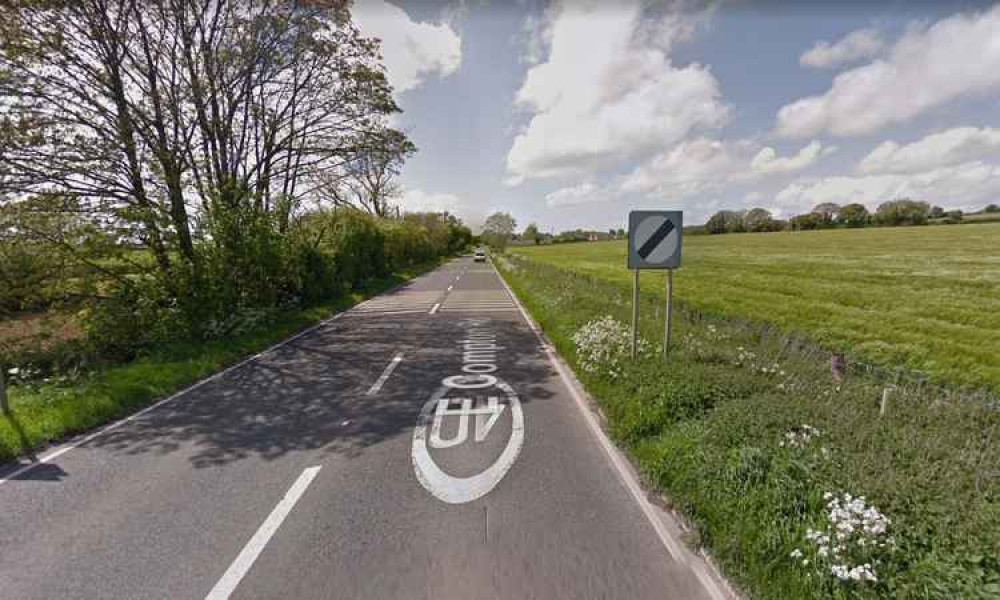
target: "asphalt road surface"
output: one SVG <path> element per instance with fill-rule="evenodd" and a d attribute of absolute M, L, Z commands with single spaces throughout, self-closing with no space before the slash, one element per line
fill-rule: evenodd
<path fill-rule="evenodd" d="M 710 568 L 682 545 L 675 524 L 645 498 L 623 458 L 610 446 L 562 364 L 545 345 L 491 266 L 465 258 L 452 262 L 392 292 L 376 298 L 109 429 L 50 450 L 31 468 L 8 466 L 0 475 L 0 594 L 2 599 L 363 598 L 505 599 L 600 598 L 712 599 L 725 597 Z"/>

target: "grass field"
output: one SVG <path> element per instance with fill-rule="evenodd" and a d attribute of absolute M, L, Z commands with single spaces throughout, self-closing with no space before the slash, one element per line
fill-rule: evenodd
<path fill-rule="evenodd" d="M 1000 222 L 956 227 L 883 228 L 686 237 L 683 267 L 675 273 L 675 297 L 690 307 L 714 314 L 760 320 L 803 333 L 827 347 L 846 351 L 850 356 L 882 366 L 924 373 L 937 382 L 1000 389 Z M 512 250 L 534 260 L 604 279 L 629 289 L 632 274 L 625 268 L 625 242 L 598 242 L 517 248 Z M 644 272 L 642 278 L 644 290 L 663 290 L 664 276 L 658 272 Z"/>

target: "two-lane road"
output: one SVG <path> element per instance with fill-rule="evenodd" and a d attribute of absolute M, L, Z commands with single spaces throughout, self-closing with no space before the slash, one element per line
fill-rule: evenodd
<path fill-rule="evenodd" d="M 286 598 L 637 598 L 706 599 L 723 597 L 708 568 L 679 543 L 673 524 L 646 500 L 621 456 L 611 448 L 583 401 L 491 266 L 462 258 L 368 302 L 112 429 L 43 454 L 46 464 L 9 473 L 0 485 L 0 595 L 3 599 Z"/>

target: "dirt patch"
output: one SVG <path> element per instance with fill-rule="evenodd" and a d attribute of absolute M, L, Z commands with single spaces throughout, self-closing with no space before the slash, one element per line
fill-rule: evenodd
<path fill-rule="evenodd" d="M 32 313 L 17 315 L 7 318 L 0 322 L 0 345 L 5 346 L 14 350 L 31 348 L 36 349 L 47 350 L 58 343 L 83 337 L 83 331 L 74 314 L 67 312 L 48 311 L 41 313 Z"/>

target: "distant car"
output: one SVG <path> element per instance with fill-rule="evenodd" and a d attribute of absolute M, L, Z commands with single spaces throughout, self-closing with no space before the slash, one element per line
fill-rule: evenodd
<path fill-rule="evenodd" d="M 486 255 L 484 250 L 480 249 L 475 251 L 474 258 L 474 262 L 486 262 Z"/>

